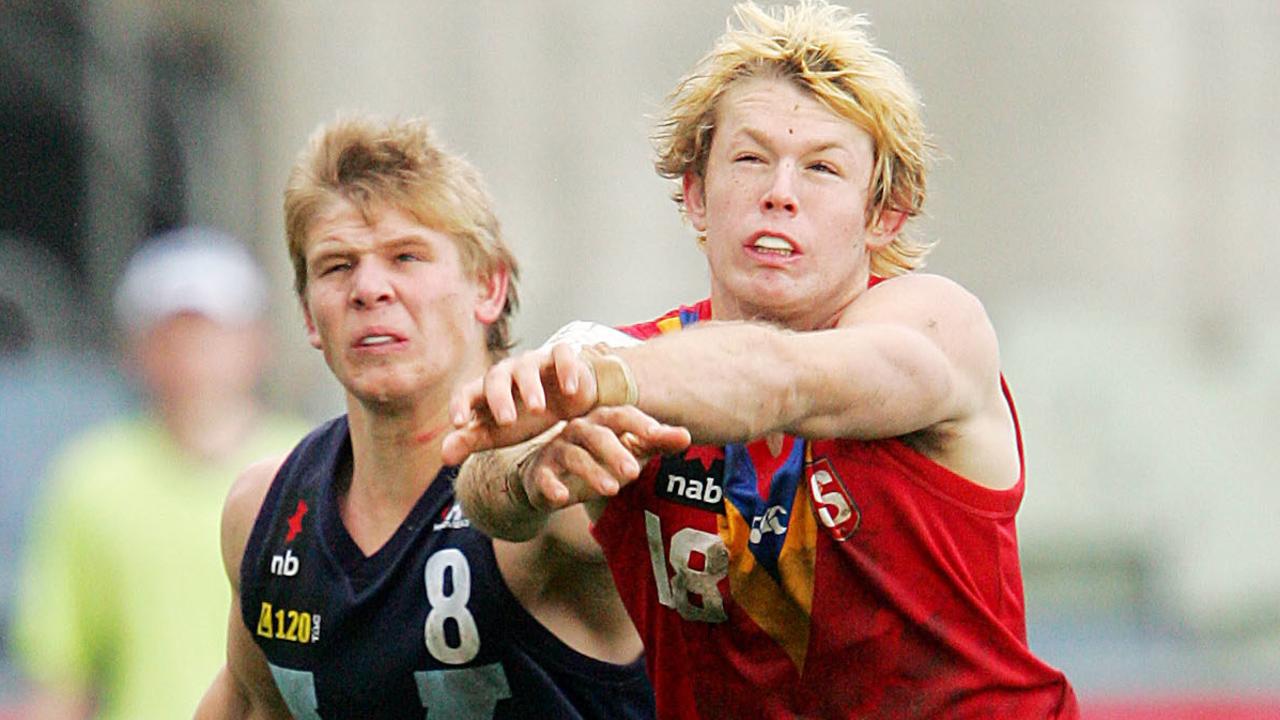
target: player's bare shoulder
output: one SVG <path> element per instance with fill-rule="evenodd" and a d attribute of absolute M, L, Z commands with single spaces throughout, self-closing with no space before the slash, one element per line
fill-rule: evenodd
<path fill-rule="evenodd" d="M 858 321 L 873 313 L 879 313 L 890 307 L 916 314 L 970 322 L 977 321 L 987 322 L 987 315 L 984 307 L 976 295 L 954 280 L 940 275 L 916 272 L 884 279 L 876 283 L 858 297 L 845 314 L 845 320 Z"/>
<path fill-rule="evenodd" d="M 979 298 L 958 283 L 938 275 L 912 273 L 880 282 L 865 293 L 869 306 L 854 309 L 865 317 L 889 315 L 919 331 L 939 349 L 951 367 L 953 393 L 958 411 L 953 417 L 902 438 L 908 444 L 957 473 L 981 485 L 1002 490 L 1012 486 L 1021 475 L 1015 428 L 1002 384 L 998 343 L 994 328 Z"/>
<path fill-rule="evenodd" d="M 221 524 L 221 540 L 224 565 L 233 586 L 238 585 L 240 564 L 248 538 L 265 497 L 285 457 L 275 456 L 260 460 L 247 467 L 235 480 L 224 503 Z"/>
<path fill-rule="evenodd" d="M 955 281 L 944 276 L 924 273 L 910 273 L 880 281 L 857 298 L 841 317 L 840 325 L 845 327 L 862 323 L 893 322 L 913 327 L 931 339 L 960 367 L 984 379 L 994 379 L 998 368 L 999 354 L 996 334 L 985 308 L 977 296 Z"/>

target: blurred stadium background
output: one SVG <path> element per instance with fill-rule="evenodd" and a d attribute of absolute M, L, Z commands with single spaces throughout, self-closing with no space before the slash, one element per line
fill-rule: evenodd
<path fill-rule="evenodd" d="M 1029 482 L 1020 522 L 1032 647 L 1071 676 L 1091 717 L 1172 717 L 1178 706 L 1211 717 L 1280 717 L 1280 415 L 1280 280 L 1280 5 L 1273 0 L 1157 0 L 939 3 L 926 0 L 859 0 L 883 46 L 905 67 L 925 97 L 927 121 L 942 152 L 919 233 L 941 240 L 929 269 L 957 278 L 984 299 L 996 325 L 1026 434 Z M 87 421 L 129 406 L 127 386 L 114 369 L 109 297 L 125 257 L 150 232 L 187 221 L 222 227 L 252 242 L 275 278 L 279 361 L 268 389 L 274 401 L 318 420 L 341 410 L 339 393 L 304 340 L 283 243 L 280 198 L 286 171 L 311 129 L 346 109 L 431 117 L 441 136 L 483 170 L 525 274 L 515 334 L 529 345 L 572 317 L 617 323 L 648 317 L 706 292 L 702 259 L 649 161 L 648 132 L 665 93 L 722 30 L 730 0 L 187 3 L 179 0 L 6 0 L 0 7 L 0 481 L 0 597 L 7 597 L 24 514 L 50 447 Z"/>

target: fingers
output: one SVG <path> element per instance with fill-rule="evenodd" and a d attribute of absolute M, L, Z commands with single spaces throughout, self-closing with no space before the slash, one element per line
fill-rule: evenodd
<path fill-rule="evenodd" d="M 579 380 L 582 365 L 577 352 L 572 346 L 564 343 L 558 343 L 552 347 L 551 353 L 560 389 L 568 396 L 573 396 L 577 394 L 581 384 Z"/>
<path fill-rule="evenodd" d="M 450 413 L 456 429 L 444 438 L 443 461 L 452 464 L 460 463 L 470 453 L 514 444 L 538 435 L 562 417 L 573 417 L 578 410 L 569 400 L 558 399 L 554 408 L 548 410 L 543 381 L 534 377 L 547 371 L 547 382 L 560 385 L 558 392 L 564 394 L 563 385 L 576 375 L 579 394 L 586 394 L 581 373 L 591 373 L 578 359 L 569 346 L 557 346 L 540 358 L 526 358 L 527 362 L 504 362 L 494 366 L 486 376 L 467 383 L 456 392 L 450 403 Z M 589 422 L 574 423 L 563 439 L 568 443 L 581 445 L 592 458 L 620 481 L 630 481 L 638 472 L 640 462 L 653 455 L 678 452 L 690 446 L 690 436 L 686 429 L 661 423 L 633 406 L 611 406 L 593 409 L 587 416 Z M 595 480 L 600 491 L 612 486 L 603 484 L 604 478 L 580 459 L 574 470 L 582 470 L 584 479 Z M 529 412 L 520 413 L 512 387 L 517 388 Z M 551 472 L 566 472 L 565 467 L 554 467 Z M 542 404 L 535 412 L 530 405 Z"/>
<path fill-rule="evenodd" d="M 527 477 L 526 491 L 533 505 L 542 509 L 557 509 L 570 504 L 596 498 L 616 495 L 621 485 L 638 477 L 641 466 L 613 431 L 607 427 L 584 419 L 577 419 L 570 422 L 546 445 L 535 459 Z"/>
<path fill-rule="evenodd" d="M 470 453 L 513 445 L 541 434 L 561 419 L 572 419 L 539 453 L 522 479 L 531 503 L 541 509 L 556 509 L 579 501 L 616 495 L 620 487 L 638 478 L 644 462 L 654 454 L 679 452 L 690 445 L 689 431 L 661 423 L 632 406 L 594 407 L 596 390 L 593 371 L 571 345 L 559 344 L 496 362 L 482 377 L 462 384 L 450 400 L 450 418 L 456 428 L 443 439 L 442 458 L 446 464 L 460 464 Z"/>
<path fill-rule="evenodd" d="M 598 408 L 588 416 L 591 420 L 607 427 L 614 431 L 625 448 L 635 457 L 643 459 L 652 455 L 678 452 L 687 448 L 692 440 L 688 430 L 682 427 L 666 425 L 656 420 L 633 406 L 611 406 Z"/>
<path fill-rule="evenodd" d="M 571 494 L 568 487 L 560 480 L 560 475 L 555 469 L 540 461 L 534 465 L 531 471 L 533 487 L 532 491 L 526 486 L 526 493 L 534 507 L 543 510 L 559 509 L 571 504 Z"/>
<path fill-rule="evenodd" d="M 451 421 L 455 428 L 461 428 L 473 419 L 475 408 L 480 405 L 483 397 L 484 383 L 484 376 L 467 382 L 455 389 L 451 397 L 449 409 Z"/>
<path fill-rule="evenodd" d="M 459 465 L 472 453 L 482 449 L 488 449 L 482 447 L 482 443 L 473 429 L 465 428 L 452 431 L 445 436 L 442 442 L 442 462 L 446 465 Z"/>
<path fill-rule="evenodd" d="M 525 413 L 508 425 L 500 425 L 489 416 L 487 410 L 480 410 L 461 427 L 445 436 L 442 447 L 442 461 L 453 464 L 460 462 L 470 453 L 511 446 L 536 437 L 554 426 L 558 421 L 555 417 L 545 413 L 536 415 Z"/>
<path fill-rule="evenodd" d="M 597 409 L 585 417 L 569 421 L 536 455 L 525 477 L 526 493 L 534 507 L 545 510 L 559 509 L 571 504 L 616 495 L 622 486 L 638 478 L 646 458 L 657 453 L 677 452 L 688 447 L 691 437 L 686 429 L 662 424 L 633 407 L 619 406 Z"/>
<path fill-rule="evenodd" d="M 534 351 L 511 358 L 507 358 L 489 367 L 482 377 L 465 383 L 455 390 L 450 400 L 450 418 L 455 427 L 462 427 L 476 415 L 487 412 L 498 425 L 509 425 L 517 420 L 519 412 L 517 393 L 525 409 L 537 413 L 544 411 L 547 405 L 541 377 L 543 369 L 551 364 L 551 355 L 544 351 Z"/>
<path fill-rule="evenodd" d="M 542 378 L 542 370 L 551 363 L 551 357 L 544 352 L 527 353 L 512 360 L 503 362 L 510 365 L 510 375 L 507 379 L 508 383 L 513 381 L 523 401 L 525 408 L 536 414 L 545 411 L 547 404 Z M 513 414 L 508 422 L 514 421 L 514 403 L 512 404 Z M 500 417 L 499 422 L 505 422 Z"/>
<path fill-rule="evenodd" d="M 557 398 L 553 411 L 568 417 L 579 415 L 590 409 L 595 399 L 577 397 L 585 390 L 595 388 L 588 380 L 592 377 L 590 367 L 580 360 L 575 349 L 568 344 L 557 344 L 551 348 L 531 351 L 501 361 L 488 368 L 483 377 L 466 383 L 455 391 L 450 401 L 450 418 L 455 426 L 460 428 L 475 416 L 487 413 L 499 427 L 516 423 L 523 413 L 542 414 L 550 408 L 549 394 Z"/>
<path fill-rule="evenodd" d="M 517 358 L 504 360 L 490 367 L 483 376 L 467 382 L 455 389 L 449 402 L 449 417 L 455 429 L 444 438 L 444 462 L 459 463 L 470 453 L 516 443 L 537 434 L 530 429 L 548 427 L 542 419 L 526 424 L 525 430 L 512 427 L 520 417 L 516 396 L 517 391 L 526 409 L 535 414 L 544 413 L 546 406 L 546 397 L 542 387 L 539 360 L 530 352 Z"/>
<path fill-rule="evenodd" d="M 643 438 L 643 451 L 636 455 L 643 456 L 658 454 L 669 454 L 679 452 L 688 448 L 691 443 L 691 435 L 688 429 L 682 427 L 657 424 Z"/>
<path fill-rule="evenodd" d="M 484 406 L 492 416 L 495 422 L 500 425 L 511 424 L 517 417 L 517 412 L 515 398 L 513 391 L 513 377 L 512 364 L 505 360 L 490 367 L 483 377 L 483 394 Z"/>

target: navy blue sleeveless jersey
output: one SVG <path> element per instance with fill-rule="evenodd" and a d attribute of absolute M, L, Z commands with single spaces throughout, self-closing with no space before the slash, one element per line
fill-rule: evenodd
<path fill-rule="evenodd" d="M 313 430 L 291 453 L 274 479 L 248 540 L 241 570 L 241 601 L 244 623 L 266 656 L 276 683 L 295 717 L 314 720 L 548 718 L 652 718 L 653 698 L 641 659 L 624 667 L 590 658 L 568 648 L 524 610 L 501 578 L 490 539 L 471 526 L 454 499 L 454 467 L 442 470 L 388 543 L 367 558 L 348 534 L 338 515 L 338 497 L 351 478 L 351 445 L 345 416 Z"/>

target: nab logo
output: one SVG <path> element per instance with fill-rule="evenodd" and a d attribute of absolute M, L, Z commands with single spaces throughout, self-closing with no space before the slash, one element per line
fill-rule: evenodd
<path fill-rule="evenodd" d="M 273 575 L 291 577 L 296 576 L 299 570 L 299 561 L 297 557 L 292 554 L 291 549 L 286 549 L 285 555 L 273 555 L 271 560 L 270 571 Z"/>
<path fill-rule="evenodd" d="M 768 507 L 762 515 L 755 516 L 752 520 L 749 537 L 751 544 L 759 544 L 762 540 L 764 535 L 770 534 L 785 535 L 787 528 L 782 518 L 788 513 L 782 506 L 773 505 Z"/>
<path fill-rule="evenodd" d="M 861 513 L 845 485 L 827 459 L 823 458 L 810 464 L 808 468 L 810 489 L 813 503 L 820 522 L 829 529 L 836 540 L 842 542 L 852 535 L 860 525 Z"/>
<path fill-rule="evenodd" d="M 696 477 L 687 478 L 679 475 L 671 474 L 666 477 L 665 494 L 676 496 L 697 503 L 718 504 L 723 498 L 723 491 L 716 477 L 706 477 L 705 481 Z"/>
<path fill-rule="evenodd" d="M 441 520 L 433 525 L 433 530 L 450 529 L 457 529 L 470 527 L 470 523 L 464 514 L 461 505 L 457 503 L 453 503 L 442 515 Z"/>
<path fill-rule="evenodd" d="M 723 457 L 713 458 L 708 466 L 706 457 L 700 457 L 696 448 L 687 455 L 676 455 L 664 457 L 655 479 L 655 492 L 658 497 L 689 506 L 722 514 L 724 513 L 724 495 L 723 484 L 724 464 Z"/>

